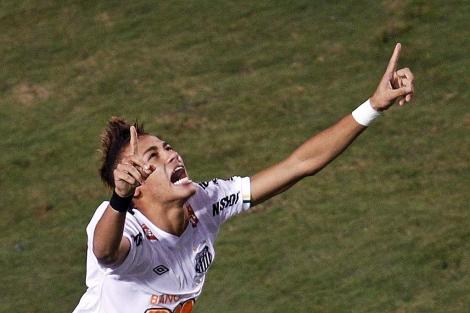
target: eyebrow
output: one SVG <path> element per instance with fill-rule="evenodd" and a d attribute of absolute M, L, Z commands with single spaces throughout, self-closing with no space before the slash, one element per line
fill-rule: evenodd
<path fill-rule="evenodd" d="M 158 152 L 158 150 L 159 150 L 157 146 L 149 146 L 151 147 L 147 148 L 143 154 L 143 156 L 152 150 L 154 150 Z M 167 142 L 163 141 L 162 144 L 163 147 L 167 147 L 165 146 L 169 145 Z"/>
<path fill-rule="evenodd" d="M 151 151 L 154 150 L 158 152 L 158 147 L 156 146 L 151 146 L 143 153 L 143 157 L 144 156 Z"/>

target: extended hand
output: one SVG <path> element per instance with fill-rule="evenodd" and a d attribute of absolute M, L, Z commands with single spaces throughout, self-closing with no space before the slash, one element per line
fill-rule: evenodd
<path fill-rule="evenodd" d="M 122 197 L 126 197 L 134 194 L 135 188 L 144 183 L 144 181 L 152 172 L 154 168 L 150 165 L 145 163 L 142 158 L 138 154 L 138 137 L 137 132 L 134 126 L 130 126 L 130 147 L 131 151 L 130 155 L 124 157 L 117 166 L 113 173 L 114 174 L 115 192 Z"/>
<path fill-rule="evenodd" d="M 382 111 L 386 110 L 394 104 L 396 100 L 399 100 L 399 105 L 401 106 L 408 102 L 410 102 L 414 94 L 414 77 L 409 68 L 405 68 L 396 70 L 401 48 L 401 44 L 397 43 L 384 75 L 381 80 L 376 90 L 370 100 L 373 107 L 378 111 Z"/>

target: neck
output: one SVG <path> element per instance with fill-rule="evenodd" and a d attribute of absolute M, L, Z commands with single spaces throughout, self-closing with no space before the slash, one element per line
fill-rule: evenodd
<path fill-rule="evenodd" d="M 179 236 L 184 232 L 188 223 L 188 218 L 187 213 L 184 206 L 185 202 L 180 202 L 178 203 L 174 203 L 171 205 L 166 206 L 152 205 L 146 205 L 143 203 L 136 203 L 136 207 L 156 226 L 166 232 L 174 235 Z"/>

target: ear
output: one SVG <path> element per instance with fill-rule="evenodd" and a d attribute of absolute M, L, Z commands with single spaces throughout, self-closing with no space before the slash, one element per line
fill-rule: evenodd
<path fill-rule="evenodd" d="M 136 198 L 140 198 L 142 195 L 141 188 L 140 186 L 135 189 L 133 197 Z"/>

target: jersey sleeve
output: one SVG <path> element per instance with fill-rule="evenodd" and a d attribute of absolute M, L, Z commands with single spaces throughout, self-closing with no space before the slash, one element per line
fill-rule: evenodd
<path fill-rule="evenodd" d="M 137 265 L 138 255 L 139 249 L 137 249 L 138 242 L 141 238 L 140 226 L 130 213 L 127 213 L 123 233 L 123 237 L 130 241 L 130 249 L 127 256 L 121 264 L 117 266 L 106 266 L 99 263 L 93 252 L 93 241 L 94 231 L 98 222 L 103 214 L 108 205 L 109 202 L 105 201 L 100 205 L 87 228 L 88 242 L 88 253 L 96 260 L 96 264 L 105 272 L 108 274 L 128 274 L 132 272 Z"/>
<path fill-rule="evenodd" d="M 198 184 L 206 191 L 209 201 L 210 201 L 208 209 L 210 214 L 221 224 L 228 220 L 230 218 L 250 208 L 250 201 L 251 197 L 250 186 L 250 177 L 240 177 L 236 176 L 229 179 L 215 179 L 211 181 Z"/>

